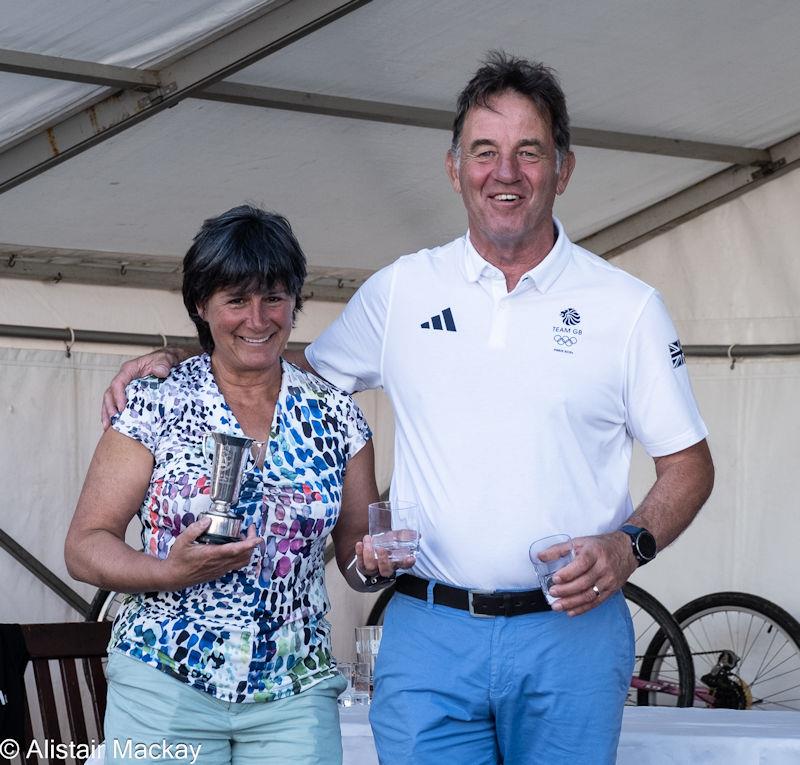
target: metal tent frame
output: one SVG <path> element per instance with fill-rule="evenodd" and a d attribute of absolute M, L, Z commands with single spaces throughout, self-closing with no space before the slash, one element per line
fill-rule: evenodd
<path fill-rule="evenodd" d="M 449 131 L 453 115 L 448 111 L 417 106 L 273 88 L 225 80 L 233 74 L 368 4 L 370 0 L 265 0 L 240 17 L 206 34 L 203 39 L 169 52 L 147 68 L 133 68 L 0 48 L 0 71 L 102 86 L 103 90 L 37 124 L 0 149 L 0 194 L 188 98 Z M 611 257 L 796 167 L 800 159 L 800 132 L 763 149 L 598 129 L 590 127 L 572 127 L 574 145 L 728 164 L 727 168 L 585 237 L 578 243 L 605 257 Z M 54 252 L 52 248 L 15 248 L 5 245 L 6 256 L 0 275 L 90 283 L 138 285 L 133 273 L 176 273 L 176 262 L 141 256 L 122 257 L 90 252 Z M 328 300 L 346 300 L 371 271 L 324 270 L 310 273 L 310 296 Z M 174 278 L 157 280 L 160 287 L 175 289 Z"/>

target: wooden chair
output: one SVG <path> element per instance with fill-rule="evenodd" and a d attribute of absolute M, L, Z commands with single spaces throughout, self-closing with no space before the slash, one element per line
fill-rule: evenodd
<path fill-rule="evenodd" d="M 110 638 L 111 622 L 83 622 L 22 625 L 23 635 L 33 668 L 39 711 L 44 738 L 57 743 L 89 744 L 83 698 L 88 696 L 94 719 L 94 741 L 99 742 L 103 737 L 103 721 L 106 705 L 106 682 L 102 660 L 107 656 L 106 649 Z M 26 721 L 25 742 L 22 752 L 27 752 L 33 736 L 31 699 L 28 699 Z M 64 697 L 57 700 L 50 661 L 57 662 Z M 66 710 L 68 730 L 62 733 L 58 712 L 59 707 Z M 25 763 L 38 763 L 35 752 Z M 64 762 L 63 759 L 51 759 L 50 762 Z"/>

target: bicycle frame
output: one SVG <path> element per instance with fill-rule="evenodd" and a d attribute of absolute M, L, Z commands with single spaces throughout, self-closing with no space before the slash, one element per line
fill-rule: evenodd
<path fill-rule="evenodd" d="M 658 680 L 646 680 L 633 676 L 629 685 L 637 690 L 657 692 L 677 697 L 679 694 L 679 686 L 673 682 Z M 710 707 L 716 707 L 715 699 L 712 693 L 706 688 L 696 686 L 694 690 L 694 698 Z"/>

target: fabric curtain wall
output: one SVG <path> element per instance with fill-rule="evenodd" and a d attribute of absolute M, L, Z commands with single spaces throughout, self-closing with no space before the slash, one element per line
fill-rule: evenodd
<path fill-rule="evenodd" d="M 672 610 L 701 595 L 722 590 L 739 590 L 767 597 L 800 619 L 800 591 L 796 584 L 800 569 L 795 543 L 800 534 L 800 517 L 797 487 L 798 464 L 797 451 L 800 440 L 800 410 L 795 403 L 800 382 L 800 359 L 738 360 L 731 371 L 728 360 L 691 361 L 690 370 L 694 389 L 710 432 L 709 441 L 715 460 L 717 481 L 710 500 L 689 529 L 652 564 L 636 572 L 632 580 L 649 590 Z M 633 501 L 641 500 L 655 477 L 652 460 L 640 450 L 636 452 L 632 474 Z"/>
<path fill-rule="evenodd" d="M 637 572 L 633 578 L 674 609 L 701 594 L 722 590 L 742 590 L 770 598 L 800 619 L 800 568 L 794 542 L 800 535 L 800 507 L 797 488 L 800 409 L 796 401 L 800 380 L 800 357 L 737 360 L 732 370 L 730 360 L 689 360 L 689 368 L 702 413 L 710 430 L 709 440 L 717 469 L 715 489 L 710 500 L 690 529 L 652 565 Z M 800 170 L 795 170 L 616 257 L 612 262 L 657 287 L 664 297 L 684 344 L 800 343 L 800 260 L 797 256 L 800 226 L 796 210 L 800 189 Z M 653 479 L 652 461 L 639 453 L 634 466 L 632 487 L 635 500 L 643 495 Z"/>
<path fill-rule="evenodd" d="M 0 416 L 2 424 L 0 443 L 0 480 L 1 485 L 0 526 L 21 545 L 86 599 L 91 599 L 94 588 L 70 580 L 63 559 L 64 538 L 96 443 L 100 435 L 99 403 L 110 378 L 119 365 L 119 357 L 87 353 L 74 353 L 68 358 L 64 351 L 0 348 Z M 79 618 L 76 612 L 4 551 L 0 551 L 0 621 L 38 622 L 69 621 Z"/>

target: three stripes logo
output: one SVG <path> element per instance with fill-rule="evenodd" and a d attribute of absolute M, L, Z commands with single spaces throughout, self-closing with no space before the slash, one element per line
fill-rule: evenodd
<path fill-rule="evenodd" d="M 456 327 L 451 310 L 448 306 L 439 314 L 432 316 L 429 321 L 425 321 L 420 325 L 422 329 L 444 330 L 452 332 L 457 332 Z"/>
<path fill-rule="evenodd" d="M 668 345 L 673 368 L 676 369 L 685 364 L 685 356 L 679 339 L 677 339 Z"/>

